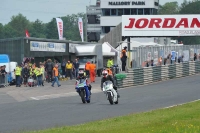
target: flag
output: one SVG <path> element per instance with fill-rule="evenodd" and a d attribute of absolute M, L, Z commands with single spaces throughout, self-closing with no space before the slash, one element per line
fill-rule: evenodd
<path fill-rule="evenodd" d="M 28 30 L 25 30 L 26 37 L 30 37 Z"/>
<path fill-rule="evenodd" d="M 59 40 L 63 40 L 63 23 L 62 19 L 58 18 L 56 18 L 57 25 L 58 31 Z"/>
<path fill-rule="evenodd" d="M 83 31 L 83 23 L 82 18 L 79 18 L 78 21 L 78 25 L 80 34 L 82 41 L 83 42 L 84 42 Z"/>

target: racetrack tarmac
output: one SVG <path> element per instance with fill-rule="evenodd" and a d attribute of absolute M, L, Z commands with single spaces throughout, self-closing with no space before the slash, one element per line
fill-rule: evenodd
<path fill-rule="evenodd" d="M 27 130 L 37 130 L 54 127 L 79 124 L 92 121 L 99 120 L 112 117 L 124 115 L 131 113 L 142 112 L 174 105 L 192 101 L 195 100 L 200 99 L 200 78 L 199 74 L 194 76 L 179 79 L 175 79 L 148 85 L 129 88 L 118 90 L 121 96 L 118 105 L 110 105 L 104 93 L 93 93 L 92 95 L 91 104 L 82 104 L 79 96 L 73 96 L 61 98 L 31 101 L 8 103 L 0 104 L 0 132 L 4 133 L 7 132 L 17 132 Z"/>

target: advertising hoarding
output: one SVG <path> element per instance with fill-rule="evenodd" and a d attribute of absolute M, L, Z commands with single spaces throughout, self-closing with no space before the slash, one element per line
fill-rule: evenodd
<path fill-rule="evenodd" d="M 131 9 L 129 8 L 154 8 L 158 9 L 158 2 L 159 4 L 158 0 L 130 0 L 132 1 L 120 0 L 121 1 L 117 0 L 101 0 L 101 5 L 100 3 L 101 8 L 105 8 L 103 9 L 107 8 L 112 9 L 112 8 L 114 9 L 119 8 L 117 9 L 121 8 L 125 9 L 127 8 Z"/>
<path fill-rule="evenodd" d="M 122 18 L 122 36 L 200 36 L 200 15 L 194 14 L 196 15 L 123 15 Z"/>
<path fill-rule="evenodd" d="M 46 42 L 42 42 L 30 41 L 30 51 L 37 51 L 52 52 L 66 52 L 66 44 L 64 43 L 58 43 Z"/>

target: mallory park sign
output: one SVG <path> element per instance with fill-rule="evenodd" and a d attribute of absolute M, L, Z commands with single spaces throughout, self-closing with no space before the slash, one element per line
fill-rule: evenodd
<path fill-rule="evenodd" d="M 121 2 L 108 2 L 109 5 L 145 5 L 145 1 L 123 1 Z"/>

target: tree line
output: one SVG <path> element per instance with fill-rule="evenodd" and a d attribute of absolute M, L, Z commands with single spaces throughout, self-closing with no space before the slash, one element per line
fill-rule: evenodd
<path fill-rule="evenodd" d="M 25 37 L 25 30 L 27 29 L 30 35 L 30 37 L 42 38 L 53 39 L 58 39 L 58 32 L 57 28 L 56 19 L 54 18 L 49 22 L 48 23 L 44 23 L 40 20 L 38 19 L 33 22 L 31 22 L 24 16 L 20 13 L 18 15 L 14 16 L 11 17 L 11 21 L 8 23 L 4 25 L 3 26 L 0 22 L 0 39 L 10 38 L 19 37 Z M 83 27 L 85 30 L 85 13 L 80 13 L 76 14 L 68 15 L 60 18 L 63 20 L 63 37 L 67 39 L 65 40 L 81 41 L 81 39 L 78 27 L 78 18 L 81 17 L 82 17 L 83 21 Z"/>
<path fill-rule="evenodd" d="M 200 14 L 200 0 L 196 0 L 190 1 L 184 0 L 183 3 L 181 3 L 180 7 L 177 1 L 172 2 L 168 2 L 161 6 L 161 4 L 159 7 L 158 14 L 162 15 L 166 15 L 181 14 Z M 191 44 L 200 44 L 200 38 L 199 36 L 195 36 L 193 37 L 176 37 L 173 39 L 177 39 L 180 43 L 180 41 L 184 42 L 182 43 L 187 45 Z"/>
<path fill-rule="evenodd" d="M 31 37 L 41 38 L 54 39 L 58 39 L 58 34 L 56 22 L 56 19 L 54 18 L 49 22 L 48 23 L 44 23 L 40 20 L 38 19 L 33 22 L 30 22 L 26 17 L 21 14 L 19 14 L 15 16 L 12 16 L 10 22 L 4 25 L 3 26 L 0 22 L 0 39 L 10 38 L 19 37 L 24 37 L 25 35 L 25 30 L 26 28 L 29 32 Z M 196 0 L 190 1 L 184 0 L 179 7 L 179 5 L 177 1 L 172 2 L 168 2 L 163 5 L 159 5 L 159 7 L 158 14 L 162 15 L 181 14 L 200 14 L 200 0 Z M 86 26 L 85 22 L 86 18 L 86 14 L 84 13 L 77 13 L 79 14 L 74 14 L 65 16 L 60 18 L 63 20 L 63 37 L 67 40 L 77 41 L 81 41 L 81 39 L 78 28 L 78 18 L 81 17 L 83 18 L 84 31 L 86 30 Z M 200 44 L 200 37 L 176 37 L 173 39 L 178 39 L 179 41 L 183 41 L 184 44 Z M 85 34 L 84 33 L 84 38 L 86 38 Z"/>

